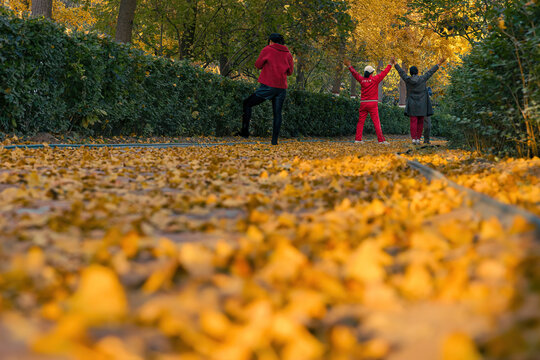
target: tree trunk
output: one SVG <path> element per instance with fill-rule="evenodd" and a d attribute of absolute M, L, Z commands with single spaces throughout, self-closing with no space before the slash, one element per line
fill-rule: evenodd
<path fill-rule="evenodd" d="M 231 72 L 230 67 L 229 60 L 226 54 L 225 53 L 221 53 L 220 55 L 219 64 L 220 73 L 222 76 L 229 77 Z"/>
<path fill-rule="evenodd" d="M 219 59 L 219 66 L 220 74 L 223 76 L 227 77 L 229 76 L 231 72 L 229 58 L 227 52 L 227 51 L 229 47 L 229 43 L 227 35 L 222 29 L 220 32 L 220 39 L 221 49 Z"/>
<path fill-rule="evenodd" d="M 131 42 L 132 38 L 133 23 L 135 14 L 136 6 L 136 0 L 121 0 L 117 22 L 115 40 L 119 42 L 127 43 Z"/>
<path fill-rule="evenodd" d="M 188 0 L 189 6 L 189 11 L 190 13 L 186 15 L 188 19 L 186 22 L 187 24 L 180 41 L 180 51 L 179 55 L 180 59 L 190 58 L 192 54 L 193 50 L 193 45 L 194 41 L 197 22 L 198 6 L 198 0 Z"/>
<path fill-rule="evenodd" d="M 399 106 L 401 107 L 405 107 L 406 103 L 407 93 L 406 85 L 404 81 L 400 78 L 399 89 Z M 404 64 L 403 62 L 402 67 L 404 71 L 408 72 L 408 66 L 405 62 Z"/>
<path fill-rule="evenodd" d="M 383 84 L 384 80 L 380 82 L 378 86 L 378 97 L 379 103 L 382 103 L 383 97 Z M 380 59 L 378 63 L 377 69 L 377 73 L 380 73 L 383 69 L 384 63 L 382 59 Z"/>
<path fill-rule="evenodd" d="M 160 24 L 160 37 L 159 52 L 158 56 L 163 56 L 163 38 L 164 28 L 163 19 L 161 19 Z"/>
<path fill-rule="evenodd" d="M 351 98 L 356 98 L 357 96 L 357 81 L 354 77 L 352 73 L 351 74 L 351 90 L 350 92 Z"/>
<path fill-rule="evenodd" d="M 340 94 L 342 80 L 342 76 L 343 72 L 341 68 L 341 63 L 340 65 L 336 67 L 335 73 L 334 75 L 334 79 L 332 83 L 332 89 L 331 91 L 334 95 L 339 96 Z"/>
<path fill-rule="evenodd" d="M 43 16 L 46 18 L 52 18 L 52 0 L 32 0 L 31 7 L 31 13 L 33 17 L 39 17 Z"/>
<path fill-rule="evenodd" d="M 338 59 L 337 64 L 335 70 L 334 78 L 331 92 L 335 95 L 339 96 L 341 88 L 342 79 L 343 73 L 343 69 L 342 60 L 344 56 L 345 50 L 345 44 L 342 42 L 340 45 L 338 53 Z"/>
<path fill-rule="evenodd" d="M 296 75 L 296 89 L 301 90 L 305 90 L 305 65 L 303 57 L 300 55 L 297 56 Z"/>

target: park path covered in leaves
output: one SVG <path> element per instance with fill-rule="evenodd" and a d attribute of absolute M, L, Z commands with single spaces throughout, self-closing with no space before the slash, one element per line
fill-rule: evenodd
<path fill-rule="evenodd" d="M 229 146 L 156 148 L 0 149 L 0 345 L 7 359 L 262 359 L 463 359 L 500 358 L 533 359 L 539 350 L 540 310 L 540 246 L 531 223 L 518 216 L 506 222 L 480 216 L 463 193 L 437 180 L 429 182 L 394 154 L 409 149 L 408 141 L 396 139 L 390 145 L 289 141 L 275 147 L 259 142 Z M 494 159 L 442 148 L 409 151 L 404 157 L 418 159 L 458 183 L 540 216 L 540 160 Z"/>

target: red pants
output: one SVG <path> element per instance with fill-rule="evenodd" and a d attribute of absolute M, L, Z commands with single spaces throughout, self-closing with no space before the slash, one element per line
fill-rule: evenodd
<path fill-rule="evenodd" d="M 423 116 L 417 116 L 419 117 L 414 116 L 410 116 L 410 126 L 411 136 L 413 140 L 420 140 L 421 137 L 423 132 L 424 118 Z"/>
<path fill-rule="evenodd" d="M 362 140 L 363 129 L 368 113 L 369 113 L 374 124 L 375 129 L 377 136 L 378 141 L 381 142 L 386 141 L 382 133 L 379 116 L 378 107 L 378 101 L 373 101 L 371 102 L 362 102 L 360 107 L 359 114 L 359 119 L 357 127 L 356 136 L 355 140 L 360 141 Z"/>

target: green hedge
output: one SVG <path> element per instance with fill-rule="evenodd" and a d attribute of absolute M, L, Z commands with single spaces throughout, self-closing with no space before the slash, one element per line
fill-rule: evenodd
<path fill-rule="evenodd" d="M 176 136 L 209 135 L 223 136 L 232 134 L 239 128 L 242 108 L 242 100 L 255 90 L 256 84 L 231 80 L 202 70 L 187 63 L 146 55 L 140 51 L 99 35 L 75 32 L 68 35 L 63 27 L 43 19 L 20 20 L 0 8 L 0 131 L 27 134 L 39 132 L 63 133 L 74 130 L 82 135 L 157 135 Z M 300 91 L 289 91 L 284 110 L 283 136 L 337 136 L 354 134 L 356 127 L 359 104 L 358 100 Z M 381 104 L 380 110 L 383 132 L 394 134 L 408 134 L 408 122 L 400 108 Z M 272 111 L 268 103 L 255 108 L 252 131 L 256 135 L 270 135 Z M 374 133 L 372 124 L 368 120 L 365 133 Z"/>

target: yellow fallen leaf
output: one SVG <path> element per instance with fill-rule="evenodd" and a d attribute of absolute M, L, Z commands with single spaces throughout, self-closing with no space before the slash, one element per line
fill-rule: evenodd
<path fill-rule="evenodd" d="M 206 202 L 206 204 L 209 205 L 213 205 L 217 203 L 218 201 L 218 199 L 216 195 L 215 194 L 211 194 L 207 197 Z"/>
<path fill-rule="evenodd" d="M 431 276 L 425 266 L 420 265 L 416 264 L 411 264 L 407 269 L 403 280 L 400 284 L 400 288 L 406 296 L 412 299 L 424 299 L 430 296 L 433 290 L 433 281 Z"/>
<path fill-rule="evenodd" d="M 70 313 L 75 314 L 79 316 L 90 325 L 112 322 L 122 319 L 128 313 L 128 304 L 124 290 L 115 273 L 110 269 L 100 265 L 92 265 L 82 271 L 79 285 L 75 293 L 69 302 L 70 306 Z"/>
<path fill-rule="evenodd" d="M 127 258 L 130 258 L 136 255 L 138 251 L 139 241 L 139 236 L 136 232 L 132 231 L 131 231 L 123 237 L 122 238 L 120 242 L 123 250 Z"/>
<path fill-rule="evenodd" d="M 494 217 L 490 219 L 482 222 L 480 233 L 480 237 L 483 239 L 490 239 L 497 238 L 503 235 L 504 235 L 505 232 L 501 224 L 497 218 Z"/>
<path fill-rule="evenodd" d="M 43 305 L 40 312 L 42 316 L 46 319 L 51 320 L 58 320 L 61 316 L 63 312 L 62 308 L 60 307 L 58 303 L 54 302 L 50 302 L 44 305 Z"/>
<path fill-rule="evenodd" d="M 350 255 L 345 264 L 344 273 L 346 277 L 367 282 L 373 282 L 382 281 L 384 278 L 386 273 L 384 267 L 390 261 L 390 257 L 382 250 L 377 242 L 370 240 L 364 242 Z"/>
<path fill-rule="evenodd" d="M 470 337 L 466 334 L 457 332 L 449 335 L 444 339 L 442 346 L 441 352 L 441 356 L 442 360 L 481 360 L 482 358 L 477 349 L 474 343 Z"/>
<path fill-rule="evenodd" d="M 246 234 L 249 240 L 250 240 L 256 243 L 260 243 L 263 242 L 264 238 L 264 235 L 256 226 L 250 225 L 247 230 Z"/>
<path fill-rule="evenodd" d="M 315 337 L 305 330 L 304 330 L 295 337 L 291 339 L 289 343 L 284 347 L 282 354 L 282 359 L 285 360 L 312 360 L 319 359 L 323 356 L 324 352 L 324 347 Z"/>
<path fill-rule="evenodd" d="M 96 345 L 95 349 L 107 359 L 124 360 L 143 360 L 143 357 L 132 350 L 134 349 L 117 337 L 112 336 L 108 336 L 100 340 Z"/>
<path fill-rule="evenodd" d="M 510 231 L 510 234 L 519 234 L 529 232 L 534 230 L 535 229 L 534 225 L 521 216 L 516 216 L 513 221 Z"/>
<path fill-rule="evenodd" d="M 307 259 L 304 254 L 303 254 L 289 243 L 285 241 L 281 241 L 277 246 L 270 259 L 269 263 L 259 272 L 260 276 L 268 281 L 281 281 L 290 280 L 299 275 L 300 271 L 307 263 Z"/>
<path fill-rule="evenodd" d="M 219 312 L 211 310 L 204 310 L 200 315 L 200 325 L 202 330 L 209 335 L 217 339 L 222 339 L 225 337 L 231 326 L 230 322 L 225 315 Z"/>
<path fill-rule="evenodd" d="M 495 281 L 500 280 L 504 280 L 507 274 L 507 270 L 504 264 L 500 262 L 500 260 L 488 259 L 483 261 L 478 265 L 477 274 L 481 279 Z"/>
<path fill-rule="evenodd" d="M 38 247 L 32 247 L 28 252 L 25 263 L 26 270 L 31 274 L 36 275 L 40 273 L 44 270 L 45 261 L 45 257 L 42 250 Z"/>
<path fill-rule="evenodd" d="M 84 339 L 86 332 L 86 324 L 87 319 L 82 317 L 78 314 L 73 315 L 68 315 L 60 319 L 57 325 L 47 334 L 37 337 L 31 344 L 32 350 L 39 353 L 50 354 L 68 354 L 74 350 L 78 343 Z"/>
<path fill-rule="evenodd" d="M 380 338 L 376 338 L 368 341 L 362 346 L 362 354 L 366 357 L 372 359 L 380 359 L 384 358 L 389 355 L 391 351 L 391 347 L 390 343 L 386 340 Z"/>
<path fill-rule="evenodd" d="M 330 338 L 332 346 L 341 351 L 351 351 L 358 342 L 356 337 L 353 331 L 350 327 L 342 326 L 337 326 L 332 329 Z"/>
<path fill-rule="evenodd" d="M 213 256 L 212 252 L 201 244 L 193 244 L 189 243 L 184 245 L 180 248 L 179 255 L 179 262 L 192 276 L 206 276 L 211 275 L 214 271 L 213 260 Z"/>
<path fill-rule="evenodd" d="M 172 280 L 178 266 L 177 262 L 173 259 L 168 261 L 159 268 L 153 272 L 143 285 L 142 289 L 144 293 L 149 294 L 153 293 L 164 287 L 170 287 Z"/>

